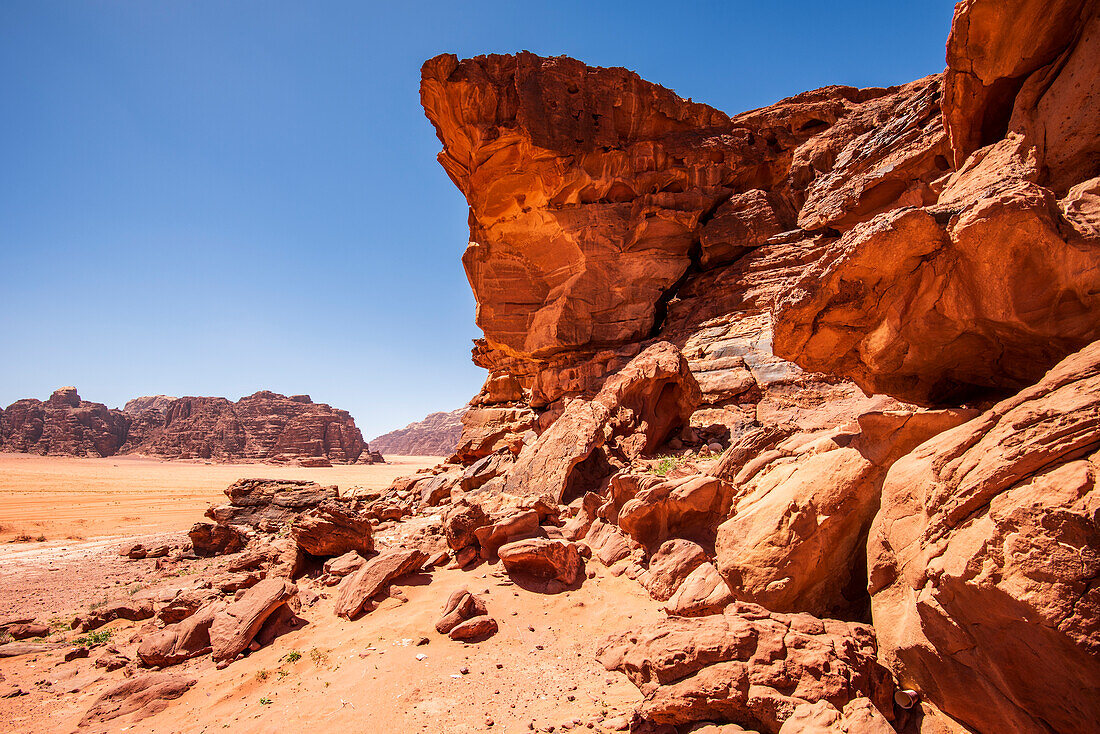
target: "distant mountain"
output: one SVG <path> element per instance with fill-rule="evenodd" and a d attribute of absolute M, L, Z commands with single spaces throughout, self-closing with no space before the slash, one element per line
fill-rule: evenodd
<path fill-rule="evenodd" d="M 372 450 L 388 455 L 450 456 L 454 453 L 463 428 L 461 419 L 468 409 L 466 406 L 450 412 L 438 412 L 430 414 L 421 421 L 411 423 L 404 428 L 384 434 L 370 441 Z"/>
<path fill-rule="evenodd" d="M 103 404 L 83 401 L 74 387 L 56 390 L 47 402 L 31 399 L 19 400 L 0 412 L 0 450 L 48 455 L 91 456 L 135 454 L 168 459 L 200 459 L 288 462 L 309 462 L 314 465 L 380 462 L 381 456 L 369 449 L 349 412 L 312 402 L 308 395 L 286 396 L 263 390 L 235 402 L 219 397 L 190 397 L 146 396 L 129 401 L 123 410 L 109 409 Z"/>

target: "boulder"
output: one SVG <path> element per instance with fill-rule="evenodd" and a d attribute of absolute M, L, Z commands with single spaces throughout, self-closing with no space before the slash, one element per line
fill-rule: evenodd
<path fill-rule="evenodd" d="M 294 480 L 241 479 L 230 485 L 225 491 L 230 500 L 229 504 L 210 508 L 205 515 L 220 525 L 243 525 L 263 529 L 276 529 L 324 503 L 338 501 L 338 488 L 334 486 L 322 486 L 312 481 Z"/>
<path fill-rule="evenodd" d="M 210 556 L 234 553 L 242 549 L 247 541 L 246 537 L 238 530 L 231 526 L 207 522 L 197 522 L 188 533 L 195 553 L 201 556 Z"/>
<path fill-rule="evenodd" d="M 781 727 L 779 734 L 895 734 L 895 729 L 867 698 L 856 698 L 847 702 L 841 710 L 825 700 L 799 705 Z"/>
<path fill-rule="evenodd" d="M 606 566 L 610 566 L 630 556 L 636 549 L 641 550 L 640 546 L 627 535 L 617 526 L 601 520 L 596 520 L 591 525 L 589 530 L 584 539 L 584 543 L 591 548 L 593 556 Z"/>
<path fill-rule="evenodd" d="M 712 563 L 706 562 L 697 566 L 676 589 L 664 607 L 668 614 L 676 616 L 693 617 L 721 613 L 728 605 L 734 601 L 734 597 L 724 579 Z"/>
<path fill-rule="evenodd" d="M 636 493 L 621 505 L 617 518 L 618 525 L 636 541 L 647 548 L 655 549 L 671 537 L 688 537 L 702 544 L 713 546 L 716 527 L 728 514 L 732 496 L 732 487 L 716 477 L 705 475 L 695 475 L 666 480 L 651 475 L 638 478 Z M 620 481 L 630 481 L 623 477 Z"/>
<path fill-rule="evenodd" d="M 341 578 L 350 574 L 362 567 L 366 563 L 366 559 L 356 551 L 349 551 L 337 557 L 329 559 L 324 563 L 323 568 L 324 573 L 332 576 Z"/>
<path fill-rule="evenodd" d="M 182 590 L 158 608 L 155 616 L 158 621 L 166 626 L 186 619 L 213 601 L 220 598 L 221 594 L 213 589 L 193 589 L 189 590 Z"/>
<path fill-rule="evenodd" d="M 481 558 L 486 559 L 491 559 L 496 556 L 499 548 L 503 545 L 512 541 L 533 536 L 538 532 L 540 519 L 537 510 L 516 510 L 473 531 L 481 551 Z"/>
<path fill-rule="evenodd" d="M 470 593 L 467 589 L 463 588 L 457 590 L 450 595 L 443 609 L 443 615 L 434 627 L 441 634 L 447 634 L 464 621 L 487 614 L 487 609 L 483 600 L 479 597 Z"/>
<path fill-rule="evenodd" d="M 147 672 L 130 677 L 110 687 L 95 700 L 78 723 L 78 728 L 101 725 L 125 715 L 131 724 L 153 715 L 165 709 L 169 701 L 180 697 L 195 684 L 196 680 L 185 675 L 161 672 Z"/>
<path fill-rule="evenodd" d="M 872 615 L 879 637 L 882 658 L 905 688 L 912 688 L 945 713 L 977 731 L 1069 731 L 1093 728 L 1100 722 L 1100 590 L 1100 537 L 1095 520 L 1100 498 L 1095 482 L 1100 456 L 1100 342 L 1060 362 L 1040 382 L 973 419 L 926 442 L 892 466 L 883 486 L 881 508 L 870 531 L 868 554 Z"/>
<path fill-rule="evenodd" d="M 335 601 L 335 611 L 337 615 L 352 620 L 363 611 L 370 611 L 371 599 L 381 592 L 392 581 L 406 575 L 419 571 L 428 559 L 428 555 L 417 549 L 397 549 L 384 552 L 372 558 L 357 571 L 346 577 L 340 584 Z"/>
<path fill-rule="evenodd" d="M 123 619 L 131 621 L 138 621 L 151 618 L 154 614 L 154 609 L 152 601 L 148 599 L 130 599 L 111 602 L 75 619 L 70 628 L 81 632 L 85 632 L 96 629 L 116 619 Z"/>
<path fill-rule="evenodd" d="M 449 637 L 457 641 L 470 642 L 481 641 L 495 634 L 498 630 L 498 624 L 495 620 L 485 615 L 470 618 L 460 623 L 450 630 Z"/>
<path fill-rule="evenodd" d="M 694 542 L 682 539 L 672 539 L 663 543 L 650 559 L 647 570 L 638 579 L 654 599 L 661 601 L 667 601 L 694 570 L 708 560 L 705 550 Z"/>
<path fill-rule="evenodd" d="M 7 627 L 6 631 L 9 636 L 16 640 L 26 640 L 24 639 L 47 637 L 52 630 L 46 625 L 31 622 L 27 623 L 13 624 Z"/>
<path fill-rule="evenodd" d="M 226 604 L 216 601 L 208 604 L 178 623 L 170 624 L 154 633 L 143 637 L 138 648 L 138 656 L 144 665 L 153 668 L 164 668 L 179 664 L 185 660 L 210 653 L 212 646 L 210 639 L 210 627 L 218 614 L 226 609 Z"/>
<path fill-rule="evenodd" d="M 350 552 L 357 552 L 364 555 L 374 551 L 374 545 L 370 518 L 352 509 L 345 503 L 326 502 L 295 519 L 291 526 L 291 535 L 300 548 L 311 555 L 323 557 L 335 557 Z"/>
<path fill-rule="evenodd" d="M 861 416 L 857 430 L 837 430 L 826 436 L 794 438 L 752 461 L 733 479 L 740 494 L 719 529 L 715 545 L 717 565 L 736 598 L 783 612 L 805 611 L 816 615 L 866 621 L 869 602 L 865 588 L 866 536 L 878 506 L 882 482 L 892 462 L 928 438 L 965 421 L 974 411 L 947 410 L 923 412 L 902 411 L 880 412 Z"/>
<path fill-rule="evenodd" d="M 238 599 L 225 608 L 215 613 L 209 628 L 209 637 L 215 661 L 231 661 L 248 648 L 268 617 L 280 607 L 288 602 L 298 591 L 295 585 L 281 578 L 268 578 L 249 589 Z"/>
<path fill-rule="evenodd" d="M 451 507 L 447 512 L 444 519 L 444 531 L 449 547 L 456 551 L 472 546 L 477 542 L 476 531 L 480 528 L 489 524 L 489 518 L 479 505 L 461 500 Z"/>
<path fill-rule="evenodd" d="M 566 541 L 541 538 L 531 538 L 508 543 L 500 547 L 497 552 L 502 563 L 509 574 L 533 577 L 546 580 L 555 580 L 570 587 L 584 578 L 584 563 L 576 544 Z"/>
<path fill-rule="evenodd" d="M 804 614 L 789 615 L 770 612 L 758 606 L 739 602 L 727 607 L 723 614 L 689 619 L 673 617 L 639 629 L 612 636 L 601 644 L 596 657 L 607 669 L 623 672 L 645 696 L 637 711 L 641 716 L 658 724 L 680 726 L 698 721 L 727 722 L 774 734 L 801 704 L 825 701 L 840 709 L 853 699 L 865 697 L 892 719 L 893 688 L 888 672 L 877 664 L 874 631 L 866 625 L 818 619 Z"/>

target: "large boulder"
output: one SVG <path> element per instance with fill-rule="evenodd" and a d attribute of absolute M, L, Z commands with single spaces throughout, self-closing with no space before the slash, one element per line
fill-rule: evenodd
<path fill-rule="evenodd" d="M 244 548 L 247 538 L 233 526 L 201 521 L 193 525 L 188 534 L 194 551 L 199 556 L 210 556 L 234 553 Z"/>
<path fill-rule="evenodd" d="M 637 712 L 655 723 L 679 726 L 698 721 L 723 721 L 774 734 L 801 704 L 826 701 L 841 710 L 852 699 L 868 697 L 880 711 L 892 718 L 892 685 L 888 673 L 876 663 L 875 633 L 866 625 L 818 619 L 805 614 L 791 615 L 773 613 L 755 605 L 735 602 L 722 614 L 689 619 L 673 617 L 639 629 L 610 637 L 597 651 L 598 660 L 608 669 L 624 672 L 645 696 Z"/>
<path fill-rule="evenodd" d="M 567 586 L 578 583 L 584 577 L 584 563 L 576 544 L 566 541 L 541 538 L 530 538 L 509 543 L 500 547 L 497 552 L 503 565 L 510 575 L 534 577 L 545 580 L 556 580 Z"/>
<path fill-rule="evenodd" d="M 636 485 L 636 493 L 622 504 L 615 519 L 620 527 L 636 541 L 645 547 L 655 550 L 669 538 L 685 536 L 705 546 L 713 547 L 716 527 L 727 517 L 732 497 L 732 487 L 720 479 L 706 475 L 693 475 L 666 480 L 656 476 L 620 476 L 615 479 L 624 485 L 633 480 Z"/>
<path fill-rule="evenodd" d="M 1100 500 L 1095 480 L 1100 469 L 1100 343 L 1095 343 L 1058 364 L 1041 381 L 963 425 L 937 436 L 894 464 L 885 480 L 880 510 L 872 526 L 868 546 L 872 613 L 884 660 L 904 687 L 915 689 L 943 711 L 976 731 L 1084 731 L 1100 726 L 1100 532 L 1096 521 Z"/>
<path fill-rule="evenodd" d="M 311 555 L 323 557 L 336 557 L 352 551 L 366 555 L 374 550 L 371 521 L 369 517 L 354 510 L 344 503 L 326 502 L 295 519 L 291 527 L 291 535 L 300 548 Z"/>
<path fill-rule="evenodd" d="M 78 724 L 78 728 L 93 726 L 100 727 L 109 721 L 125 716 L 130 725 L 164 710 L 170 701 L 180 697 L 195 684 L 196 680 L 185 675 L 163 672 L 147 672 L 125 679 L 109 688 L 92 703 Z"/>
<path fill-rule="evenodd" d="M 215 618 L 226 606 L 220 602 L 213 602 L 177 623 L 171 624 L 143 638 L 137 650 L 137 655 L 144 665 L 151 667 L 165 667 L 178 664 L 188 659 L 211 652 L 212 648 L 210 630 Z"/>
<path fill-rule="evenodd" d="M 229 606 L 215 614 L 208 630 L 214 661 L 230 661 L 247 649 L 269 616 L 290 600 L 298 592 L 295 585 L 281 578 L 268 578 L 253 586 Z"/>
<path fill-rule="evenodd" d="M 225 493 L 230 500 L 229 504 L 211 507 L 205 515 L 221 525 L 241 525 L 274 530 L 324 503 L 337 501 L 339 489 L 335 486 L 322 486 L 312 481 L 298 480 L 240 479 L 226 488 Z"/>
<path fill-rule="evenodd" d="M 417 549 L 405 549 L 401 548 L 384 552 L 372 558 L 358 570 L 343 579 L 339 586 L 335 601 L 335 611 L 337 615 L 352 620 L 363 611 L 370 611 L 371 600 L 394 580 L 420 570 L 428 559 L 427 554 Z"/>

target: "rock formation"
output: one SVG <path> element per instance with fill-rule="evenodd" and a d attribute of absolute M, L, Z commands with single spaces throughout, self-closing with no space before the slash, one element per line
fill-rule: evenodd
<path fill-rule="evenodd" d="M 355 463 L 367 447 L 354 421 L 346 411 L 336 410 L 325 404 L 315 404 L 305 395 L 288 397 L 267 391 L 261 391 L 233 403 L 223 398 L 193 397 L 180 398 L 169 404 L 162 427 L 150 434 L 133 452 L 164 458 L 198 458 L 224 460 L 243 459 L 281 462 L 316 457 L 339 463 Z"/>
<path fill-rule="evenodd" d="M 896 715 L 880 660 L 907 692 L 899 726 L 966 726 L 978 731 L 1070 731 L 1100 727 L 1095 586 L 1098 546 L 1092 485 L 1100 433 L 1094 395 L 1100 311 L 1100 10 L 1095 0 L 962 0 L 955 8 L 945 72 L 891 88 L 825 87 L 735 117 L 678 96 L 625 70 L 530 54 L 431 58 L 422 69 L 421 100 L 443 146 L 438 160 L 469 203 L 470 239 L 463 258 L 484 335 L 472 357 L 489 375 L 466 415 L 454 456 L 431 474 L 425 505 L 451 504 L 443 524 L 457 563 L 526 557 L 527 550 L 575 540 L 585 555 L 635 579 L 672 615 L 659 629 L 627 632 L 606 642 L 601 660 L 631 677 L 645 696 L 637 731 L 708 720 L 730 721 L 762 730 L 884 730 Z M 816 641 L 767 642 L 787 664 L 773 676 L 752 646 L 799 626 L 841 636 L 801 668 Z M 559 508 L 556 521 L 516 502 L 538 498 Z M 765 619 L 777 632 L 747 631 Z M 860 684 L 840 671 L 862 669 Z M 859 659 L 825 659 L 840 650 Z"/>
<path fill-rule="evenodd" d="M 115 454 L 126 441 L 129 420 L 118 411 L 108 409 L 104 404 L 82 401 L 75 387 L 63 387 L 55 391 L 46 402 L 33 399 L 20 400 L 8 406 L 0 415 L 0 450 L 48 455 L 91 456 L 109 456 Z"/>
<path fill-rule="evenodd" d="M 160 395 L 132 399 L 122 411 L 81 400 L 74 387 L 57 389 L 48 401 L 19 400 L 0 413 L 0 450 L 55 455 L 92 456 L 135 454 L 167 459 L 212 459 L 223 461 L 303 462 L 325 466 L 335 463 L 371 463 L 383 461 L 380 452 L 370 450 L 350 414 L 325 404 L 314 404 L 307 395 L 285 396 L 263 390 L 233 403 L 224 398 L 208 397 L 171 398 Z"/>
<path fill-rule="evenodd" d="M 464 407 L 450 412 L 438 412 L 429 414 L 423 420 L 411 423 L 404 428 L 389 432 L 373 439 L 369 442 L 372 449 L 384 455 L 450 456 L 455 452 L 462 430 L 462 418 L 468 409 Z"/>

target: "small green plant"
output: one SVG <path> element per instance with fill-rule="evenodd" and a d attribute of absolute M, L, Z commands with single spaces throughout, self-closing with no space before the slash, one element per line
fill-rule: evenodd
<path fill-rule="evenodd" d="M 292 650 L 286 654 L 281 658 L 281 662 L 292 663 L 296 662 L 301 659 L 302 656 L 300 652 L 296 650 Z"/>
<path fill-rule="evenodd" d="M 260 705 L 264 706 L 269 705 L 274 702 L 271 699 L 267 697 L 261 697 L 259 700 Z"/>
<path fill-rule="evenodd" d="M 255 674 L 255 678 L 259 681 L 265 681 L 269 676 L 269 672 L 265 669 L 260 669 Z"/>
<path fill-rule="evenodd" d="M 310 649 L 310 657 L 314 664 L 320 667 L 327 664 L 329 658 L 328 651 L 317 648 Z"/>
<path fill-rule="evenodd" d="M 38 542 L 45 542 L 47 539 L 45 535 L 44 534 L 40 534 L 34 539 Z"/>
<path fill-rule="evenodd" d="M 109 642 L 113 634 L 113 630 L 95 630 L 77 638 L 73 641 L 75 645 L 85 647 L 90 647 Z"/>
<path fill-rule="evenodd" d="M 683 461 L 682 457 L 673 456 L 672 455 L 660 457 L 655 465 L 650 466 L 649 471 L 660 476 L 666 476 L 680 465 Z"/>

